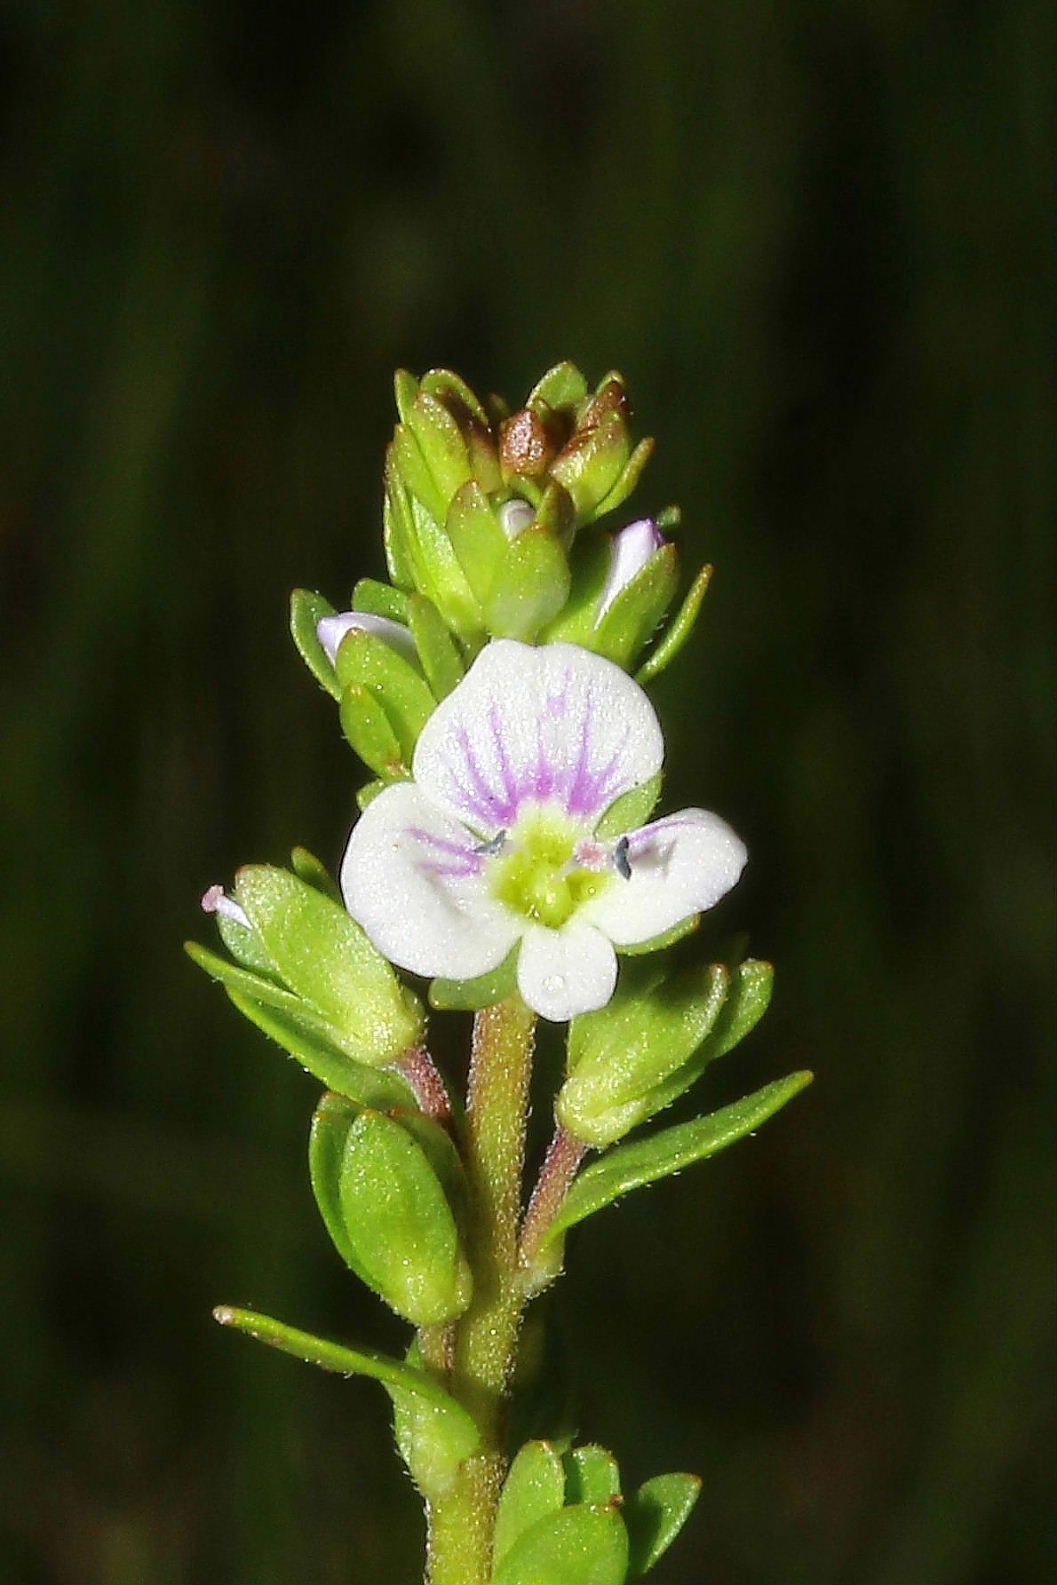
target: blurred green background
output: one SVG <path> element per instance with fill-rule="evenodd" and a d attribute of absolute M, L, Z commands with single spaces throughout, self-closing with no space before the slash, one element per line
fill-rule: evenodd
<path fill-rule="evenodd" d="M 0 1576 L 16 1585 L 398 1585 L 417 1576 L 419 1505 L 388 1449 L 386 1401 L 369 1383 L 343 1384 L 217 1330 L 212 1303 L 251 1303 L 323 1332 L 394 1348 L 404 1331 L 340 1271 L 310 1202 L 303 1151 L 315 1086 L 240 1020 L 180 953 L 204 886 L 301 841 L 335 862 L 348 832 L 357 767 L 284 631 L 287 591 L 306 583 L 341 603 L 355 576 L 379 572 L 380 471 L 395 367 L 446 364 L 515 398 L 558 358 L 623 370 L 658 453 L 632 506 L 683 503 L 687 556 L 718 568 L 691 658 L 656 690 L 671 731 L 671 798 L 720 809 L 748 841 L 753 863 L 727 914 L 779 968 L 767 1024 L 705 1086 L 710 1105 L 801 1065 L 818 1083 L 753 1141 L 600 1217 L 578 1233 L 555 1310 L 583 1380 L 581 1434 L 614 1444 L 632 1480 L 672 1467 L 700 1470 L 705 1491 L 690 1530 L 655 1576 L 659 1585 L 1033 1585 L 1051 1576 L 1053 1374 L 1050 303 L 1042 225 L 1050 164 L 1052 20 L 1042 3 L 713 0 L 409 0 L 359 5 L 8 2 L 3 11 L 3 649 L 5 1058 L 0 1103 L 5 1414 L 0 1435 Z"/>

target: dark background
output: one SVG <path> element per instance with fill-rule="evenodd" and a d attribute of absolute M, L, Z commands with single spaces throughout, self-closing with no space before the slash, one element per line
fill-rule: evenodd
<path fill-rule="evenodd" d="M 342 1384 L 213 1327 L 215 1301 L 254 1304 L 325 1333 L 394 1348 L 405 1333 L 341 1271 L 312 1208 L 303 1159 L 314 1085 L 240 1021 L 179 952 L 204 886 L 302 841 L 334 863 L 346 838 L 357 767 L 284 631 L 288 589 L 305 583 L 342 604 L 355 576 L 380 572 L 379 485 L 393 367 L 443 364 L 516 398 L 559 357 L 623 371 L 658 454 L 626 515 L 681 501 L 688 561 L 719 569 L 691 655 L 656 691 L 670 731 L 671 799 L 720 809 L 747 840 L 753 861 L 728 915 L 779 968 L 767 1024 L 704 1087 L 710 1107 L 798 1065 L 817 1069 L 817 1084 L 755 1139 L 581 1228 L 557 1308 L 584 1382 L 580 1432 L 614 1445 L 632 1481 L 669 1468 L 699 1469 L 706 1485 L 691 1529 L 654 1577 L 684 1585 L 1034 1585 L 1052 1575 L 1052 1320 L 1050 308 L 1044 229 L 1050 164 L 1052 26 L 1041 2 L 570 0 L 293 5 L 114 0 L 71 6 L 10 0 L 3 10 L 3 469 L 5 902 L 0 1174 L 8 1207 L 0 1246 L 7 1409 L 0 1438 L 0 1574 L 20 1585 L 393 1585 L 416 1577 L 422 1530 L 414 1493 L 389 1452 L 385 1397 L 369 1383 Z"/>

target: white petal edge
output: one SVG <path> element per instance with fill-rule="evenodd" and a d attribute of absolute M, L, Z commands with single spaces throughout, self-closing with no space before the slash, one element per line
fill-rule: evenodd
<path fill-rule="evenodd" d="M 482 875 L 464 855 L 472 855 L 474 839 L 467 829 L 436 808 L 410 783 L 398 783 L 379 793 L 366 808 L 352 832 L 341 866 L 340 884 L 347 909 L 381 953 L 396 965 L 421 975 L 460 979 L 473 978 L 498 966 L 520 935 L 520 922 L 487 894 Z"/>
<path fill-rule="evenodd" d="M 619 666 L 578 646 L 560 642 L 537 647 L 502 638 L 485 647 L 459 686 L 438 706 L 419 736 L 413 763 L 414 777 L 431 799 L 487 837 L 511 826 L 526 803 L 552 802 L 561 806 L 588 830 L 616 797 L 656 775 L 663 761 L 663 739 L 655 711 L 644 691 Z"/>
<path fill-rule="evenodd" d="M 603 935 L 577 917 L 556 931 L 534 924 L 526 930 L 518 960 L 517 973 L 518 988 L 526 1004 L 541 1016 L 552 1021 L 561 1022 L 604 1006 L 611 998 L 616 984 L 617 962 L 613 946 Z"/>
<path fill-rule="evenodd" d="M 416 645 L 408 627 L 391 619 L 371 613 L 350 611 L 322 618 L 317 624 L 317 638 L 332 664 L 336 664 L 337 651 L 343 638 L 352 630 L 364 631 L 381 639 L 406 658 L 416 663 L 418 659 Z"/>
<path fill-rule="evenodd" d="M 576 917 L 593 924 L 618 946 L 638 944 L 667 931 L 691 915 L 712 907 L 736 884 L 747 860 L 747 849 L 726 822 L 713 813 L 691 807 L 630 833 L 628 855 L 631 878 L 610 885 L 600 896 L 583 905 Z"/>

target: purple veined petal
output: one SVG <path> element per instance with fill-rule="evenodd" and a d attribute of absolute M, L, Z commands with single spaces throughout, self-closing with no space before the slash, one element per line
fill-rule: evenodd
<path fill-rule="evenodd" d="M 385 789 L 368 805 L 353 830 L 341 865 L 340 882 L 346 907 L 381 953 L 396 965 L 421 975 L 471 979 L 496 967 L 508 953 L 520 933 L 520 922 L 488 893 L 485 881 L 486 860 L 476 850 L 476 838 L 461 824 L 429 802 L 413 784 L 404 782 Z"/>
<path fill-rule="evenodd" d="M 503 638 L 485 647 L 458 688 L 439 705 L 419 737 L 413 764 L 416 783 L 451 814 L 487 836 L 512 826 L 527 804 L 556 803 L 588 831 L 616 797 L 654 776 L 663 761 L 663 740 L 655 712 L 643 690 L 621 668 L 594 653 L 564 642 L 535 647 Z"/>
<path fill-rule="evenodd" d="M 612 998 L 617 976 L 616 954 L 609 940 L 579 915 L 557 930 L 531 924 L 526 930 L 518 959 L 517 976 L 519 991 L 526 1004 L 543 1017 L 558 1023 L 604 1006 Z"/>
<path fill-rule="evenodd" d="M 639 944 L 674 927 L 688 917 L 712 907 L 736 884 L 748 856 L 744 845 L 720 816 L 693 807 L 659 820 L 630 833 L 627 850 L 630 878 L 613 884 L 582 906 L 577 917 L 594 925 L 619 946 Z"/>
<path fill-rule="evenodd" d="M 609 568 L 600 598 L 595 624 L 596 628 L 619 594 L 666 542 L 655 522 L 648 517 L 629 524 L 612 536 Z"/>
<path fill-rule="evenodd" d="M 404 625 L 388 618 L 370 613 L 351 611 L 322 618 L 317 624 L 317 638 L 332 664 L 336 663 L 337 651 L 343 638 L 351 629 L 366 632 L 381 639 L 406 658 L 418 664 L 418 655 L 414 640 L 409 629 Z"/>

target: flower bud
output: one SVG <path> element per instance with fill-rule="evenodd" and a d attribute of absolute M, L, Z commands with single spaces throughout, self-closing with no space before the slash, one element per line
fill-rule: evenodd
<path fill-rule="evenodd" d="M 367 612 L 353 610 L 321 618 L 316 625 L 317 636 L 332 665 L 336 665 L 338 648 L 347 633 L 354 630 L 371 634 L 383 641 L 411 662 L 417 662 L 418 657 L 414 640 L 408 626 L 383 616 Z"/>

